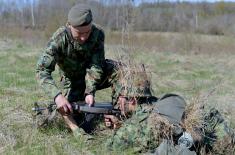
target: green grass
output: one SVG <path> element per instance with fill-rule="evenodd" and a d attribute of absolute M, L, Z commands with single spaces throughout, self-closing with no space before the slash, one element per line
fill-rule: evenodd
<path fill-rule="evenodd" d="M 33 127 L 33 118 L 31 113 L 31 109 L 34 101 L 43 100 L 49 100 L 39 88 L 35 79 L 35 67 L 37 59 L 40 55 L 41 49 L 36 48 L 16 41 L 4 42 L 0 42 L 1 47 L 4 43 L 4 48 L 0 49 L 0 131 L 0 154 L 25 154 L 29 155 L 42 154 L 132 154 L 132 149 L 122 152 L 104 152 L 104 145 L 107 134 L 97 135 L 95 140 L 89 145 L 83 144 L 78 140 L 74 138 L 67 128 L 63 124 L 62 120 L 60 120 L 52 126 L 42 130 L 38 130 Z M 228 120 L 234 122 L 235 110 L 235 87 L 235 72 L 234 68 L 235 64 L 235 56 L 230 53 L 220 53 L 210 54 L 213 52 L 192 54 L 194 52 L 185 52 L 163 51 L 159 52 L 156 50 L 136 50 L 136 52 L 130 53 L 131 57 L 138 63 L 144 63 L 151 76 L 152 87 L 155 96 L 160 96 L 166 93 L 177 93 L 185 97 L 189 104 L 193 97 L 199 97 L 209 105 L 212 106 L 216 105 L 226 116 Z M 98 91 L 96 97 L 96 101 L 110 101 L 110 88 L 102 91 Z M 108 45 L 107 48 L 107 57 L 117 59 L 117 50 Z"/>

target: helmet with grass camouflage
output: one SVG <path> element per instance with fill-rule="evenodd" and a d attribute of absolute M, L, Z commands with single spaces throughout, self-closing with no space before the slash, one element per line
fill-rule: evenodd
<path fill-rule="evenodd" d="M 129 97 L 148 97 L 153 95 L 151 95 L 150 86 L 150 82 L 147 80 L 139 78 L 142 77 L 140 75 L 135 75 L 135 77 L 133 77 L 133 82 L 130 83 L 125 86 L 126 85 L 122 85 L 122 87 L 119 95 Z M 140 76 L 141 77 L 137 77 L 139 76 Z"/>
<path fill-rule="evenodd" d="M 146 71 L 145 70 L 144 65 L 142 65 L 141 68 L 136 68 L 132 69 L 125 67 L 121 67 L 123 68 L 119 69 L 119 76 L 118 80 L 114 86 L 113 91 L 113 99 L 116 101 L 119 96 L 130 97 L 137 97 L 139 98 L 148 97 L 152 96 L 150 84 L 150 81 Z"/>

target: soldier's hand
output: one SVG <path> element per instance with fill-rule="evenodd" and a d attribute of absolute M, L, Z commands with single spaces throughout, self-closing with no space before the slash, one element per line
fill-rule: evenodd
<path fill-rule="evenodd" d="M 116 129 L 121 127 L 121 123 L 117 117 L 113 115 L 104 115 L 105 126 L 108 127 Z"/>
<path fill-rule="evenodd" d="M 122 115 L 125 115 L 125 109 L 126 111 L 125 107 L 126 109 L 125 105 L 127 101 L 127 99 L 125 97 L 121 96 L 119 96 L 118 101 L 119 108 L 121 111 Z"/>
<path fill-rule="evenodd" d="M 93 95 L 88 95 L 85 97 L 85 101 L 89 106 L 93 106 L 95 102 L 94 97 Z"/>
<path fill-rule="evenodd" d="M 59 95 L 55 98 L 55 102 L 57 106 L 57 108 L 62 115 L 65 115 L 73 112 L 72 107 L 71 105 L 65 97 L 61 94 Z"/>

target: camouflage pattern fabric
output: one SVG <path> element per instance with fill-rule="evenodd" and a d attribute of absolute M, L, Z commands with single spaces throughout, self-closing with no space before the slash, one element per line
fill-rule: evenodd
<path fill-rule="evenodd" d="M 161 142 L 161 138 L 166 137 L 170 138 L 169 137 L 171 136 L 162 132 L 165 129 L 169 131 L 170 134 L 175 128 L 175 126 L 169 123 L 170 122 L 166 119 L 169 117 L 161 117 L 159 111 L 156 111 L 156 107 L 160 106 L 164 99 L 161 101 L 150 104 L 140 104 L 135 112 L 130 119 L 127 120 L 121 128 L 117 130 L 113 136 L 107 142 L 107 147 L 111 148 L 115 150 L 121 150 L 126 149 L 129 147 L 135 148 L 133 149 L 138 152 L 141 151 L 143 152 L 147 150 L 154 150 Z M 174 109 L 180 113 L 181 111 L 181 114 L 177 114 L 176 118 L 179 115 L 183 116 L 182 106 L 181 102 L 184 104 L 185 101 L 175 96 L 169 96 L 169 98 L 166 97 L 167 101 L 170 103 L 167 109 L 171 109 L 170 105 L 172 105 L 170 102 L 175 101 L 173 100 L 168 100 L 170 98 L 176 99 L 180 99 L 182 101 L 176 102 L 174 103 L 178 105 L 180 105 L 178 110 L 176 105 Z M 165 102 L 163 103 L 168 104 L 168 103 L 164 101 Z M 163 114 L 166 114 L 165 110 Z M 165 108 L 166 108 L 165 104 L 164 107 Z"/>
<path fill-rule="evenodd" d="M 121 63 L 117 64 L 118 72 L 117 80 L 118 79 L 113 87 L 112 97 L 113 99 L 113 103 L 116 103 L 118 99 L 119 96 L 130 97 L 137 97 L 139 98 L 144 97 L 144 98 L 152 96 L 150 84 L 150 80 L 145 69 L 144 65 L 127 66 L 126 64 Z"/>
<path fill-rule="evenodd" d="M 107 140 L 106 145 L 109 149 L 118 150 L 123 150 L 129 148 L 134 148 L 134 152 L 142 151 L 150 148 L 149 143 L 152 142 L 158 142 L 154 139 L 152 138 L 155 137 L 151 135 L 154 134 L 151 132 L 150 125 L 149 127 L 146 120 L 150 114 L 150 110 L 148 110 L 142 107 L 138 107 L 138 108 L 134 115 L 124 123 L 124 125 L 116 131 L 114 135 Z"/>
<path fill-rule="evenodd" d="M 210 112 L 205 113 L 204 120 L 204 137 L 203 144 L 204 144 L 206 148 L 208 148 L 210 152 L 218 154 L 235 154 L 235 132 L 228 124 L 228 122 L 226 122 L 218 110 L 214 108 L 213 108 L 208 111 Z"/>
<path fill-rule="evenodd" d="M 102 68 L 103 74 L 102 74 L 99 82 L 97 82 L 96 86 L 96 90 L 101 90 L 110 87 L 114 88 L 112 89 L 116 88 L 117 82 L 118 81 L 119 69 L 116 64 L 117 62 L 113 60 L 107 59 L 105 59 L 102 63 Z M 62 84 L 64 87 L 64 93 L 66 97 L 67 97 L 69 102 L 82 101 L 84 100 L 84 94 L 86 87 L 85 89 L 86 84 L 85 81 L 76 81 L 72 82 L 65 78 L 66 79 L 62 80 Z"/>
<path fill-rule="evenodd" d="M 199 149 L 187 150 L 189 149 L 185 147 L 183 148 L 177 145 L 177 137 L 181 132 L 173 132 L 179 127 L 171 124 L 171 119 L 165 117 L 166 113 L 163 115 L 158 115 L 154 109 L 159 106 L 157 102 L 150 105 L 139 105 L 133 117 L 129 118 L 120 129 L 117 130 L 113 136 L 108 139 L 106 145 L 109 149 L 118 150 L 122 150 L 130 148 L 134 148 L 134 151 L 139 152 L 145 152 L 148 150 L 156 150 L 155 154 L 196 154 L 196 152 L 200 154 L 201 150 Z M 201 146 L 201 149 L 208 148 L 206 152 L 210 152 L 214 153 L 223 152 L 220 154 L 234 154 L 234 130 L 233 130 L 227 126 L 222 117 L 216 109 L 212 109 L 207 113 L 205 113 L 204 122 L 204 127 L 201 129 L 201 133 L 204 138 L 202 142 L 200 142 Z M 182 111 L 182 108 L 177 109 L 177 104 L 173 109 L 169 105 L 169 113 L 172 117 L 171 110 L 177 110 Z M 226 146 L 220 145 L 220 149 L 217 145 L 222 143 L 221 142 L 225 143 L 226 140 Z M 168 148 L 167 153 L 164 148 Z M 183 130 L 181 130 L 182 135 Z M 168 141 L 167 143 L 163 141 Z M 163 106 L 166 108 L 166 105 Z M 178 114 L 176 117 L 178 118 Z M 166 120 L 166 118 L 170 120 Z"/>
<path fill-rule="evenodd" d="M 69 89 L 78 89 L 76 93 L 77 93 L 80 99 L 84 98 L 84 92 L 88 94 L 95 94 L 97 83 L 100 83 L 103 72 L 102 68 L 102 64 L 105 60 L 104 53 L 104 32 L 94 24 L 92 26 L 92 31 L 89 38 L 85 43 L 81 45 L 77 41 L 73 40 L 70 29 L 66 27 L 61 27 L 54 33 L 47 46 L 40 57 L 37 63 L 36 73 L 38 81 L 48 95 L 53 98 L 60 93 L 62 93 L 56 85 L 52 77 L 51 73 L 55 70 L 55 66 L 58 65 L 61 72 L 61 79 L 65 84 L 64 88 L 68 90 Z"/>

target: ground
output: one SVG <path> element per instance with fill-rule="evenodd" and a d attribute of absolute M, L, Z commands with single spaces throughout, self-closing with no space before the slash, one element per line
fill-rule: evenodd
<path fill-rule="evenodd" d="M 158 97 L 166 93 L 175 93 L 179 94 L 185 98 L 188 104 L 196 100 L 208 106 L 215 106 L 219 109 L 229 122 L 235 122 L 235 72 L 234 68 L 235 64 L 235 60 L 234 49 L 232 44 L 234 40 L 230 37 L 206 36 L 195 36 L 192 34 L 187 35 L 175 34 L 155 34 L 155 39 L 153 35 L 150 41 L 140 41 L 143 34 L 139 33 L 137 37 L 135 44 L 130 48 L 123 49 L 121 44 L 114 44 L 116 40 L 108 41 L 106 48 L 106 57 L 114 59 L 132 59 L 139 63 L 144 63 L 151 77 L 152 88 L 154 93 Z M 105 141 L 105 135 L 97 136 L 95 140 L 89 145 L 82 143 L 75 139 L 69 131 L 60 120 L 57 124 L 41 131 L 34 128 L 31 109 L 34 102 L 48 100 L 38 86 L 35 79 L 35 68 L 36 62 L 44 46 L 35 46 L 31 44 L 27 44 L 19 39 L 1 39 L 0 42 L 0 135 L 0 154 L 120 154 L 117 152 L 105 152 L 102 145 Z M 96 101 L 111 101 L 110 90 L 106 90 L 97 92 Z M 131 154 L 131 150 L 126 152 L 121 152 L 121 154 Z M 58 79 L 55 73 L 55 79 Z"/>

